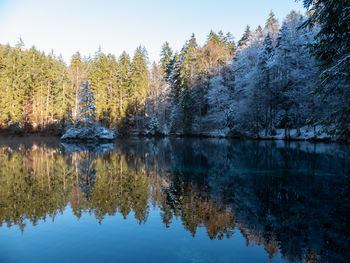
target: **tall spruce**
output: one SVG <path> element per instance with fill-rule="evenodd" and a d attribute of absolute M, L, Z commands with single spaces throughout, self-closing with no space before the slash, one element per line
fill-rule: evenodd
<path fill-rule="evenodd" d="M 72 108 L 72 115 L 74 119 L 77 116 L 78 112 L 79 97 L 80 89 L 84 79 L 86 79 L 87 75 L 87 63 L 84 62 L 79 52 L 76 52 L 72 57 L 70 63 L 68 71 L 69 71 L 69 75 L 71 87 L 72 93 L 73 91 L 72 97 L 73 101 Z"/>
<path fill-rule="evenodd" d="M 197 63 L 199 48 L 196 38 L 194 34 L 192 34 L 190 39 L 186 42 L 181 51 L 180 56 L 182 63 L 180 74 L 181 82 L 182 101 L 181 101 L 183 112 L 183 130 L 184 134 L 192 134 L 193 106 L 193 100 L 191 92 L 192 87 L 195 85 L 195 78 L 198 70 Z"/>
<path fill-rule="evenodd" d="M 145 48 L 139 46 L 136 50 L 133 58 L 131 63 L 130 88 L 130 94 L 132 99 L 131 104 L 131 113 L 136 114 L 144 114 L 144 108 L 146 96 L 149 90 L 150 82 L 150 78 L 149 71 L 147 65 L 148 61 L 147 52 Z"/>
<path fill-rule="evenodd" d="M 111 117 L 112 105 L 112 100 L 115 87 L 115 77 L 117 64 L 116 60 L 114 56 L 110 54 L 106 55 L 100 49 L 95 55 L 95 56 L 91 63 L 90 72 L 90 79 L 92 84 L 96 99 L 96 103 L 97 115 L 99 121 L 108 126 L 114 121 Z"/>
<path fill-rule="evenodd" d="M 173 52 L 171 48 L 170 47 L 168 42 L 165 42 L 162 47 L 160 55 L 160 62 L 161 68 L 166 79 L 168 80 L 171 72 L 171 63 L 173 56 Z"/>
<path fill-rule="evenodd" d="M 238 42 L 238 47 L 242 47 L 242 46 L 246 45 L 247 42 L 251 35 L 251 32 L 250 27 L 251 26 L 247 25 L 243 35 L 239 41 Z"/>
<path fill-rule="evenodd" d="M 123 52 L 119 58 L 116 73 L 116 86 L 115 103 L 114 108 L 115 106 L 115 111 L 118 112 L 119 118 L 125 117 L 125 111 L 129 102 L 130 102 L 131 98 L 130 94 L 131 72 L 131 65 L 130 56 L 125 52 Z"/>
<path fill-rule="evenodd" d="M 95 99 L 91 86 L 92 85 L 87 82 L 89 81 L 85 81 L 82 85 L 82 87 L 79 96 L 79 111 L 77 117 L 74 121 L 74 126 L 78 128 L 85 127 L 90 127 L 94 125 L 96 121 L 96 113 L 97 111 L 95 105 Z"/>

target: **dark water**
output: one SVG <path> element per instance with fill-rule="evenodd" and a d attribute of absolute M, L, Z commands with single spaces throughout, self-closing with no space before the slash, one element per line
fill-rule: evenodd
<path fill-rule="evenodd" d="M 350 147 L 333 144 L 313 144 L 305 142 L 290 143 L 267 141 L 236 141 L 209 139 L 121 139 L 114 144 L 94 145 L 63 145 L 53 138 L 29 138 L 0 138 L 0 262 L 224 262 L 349 262 L 350 154 Z"/>

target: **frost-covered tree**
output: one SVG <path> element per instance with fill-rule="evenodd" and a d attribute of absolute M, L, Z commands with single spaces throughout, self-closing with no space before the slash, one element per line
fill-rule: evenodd
<path fill-rule="evenodd" d="M 87 80 L 82 84 L 82 88 L 81 91 L 79 95 L 79 101 L 80 99 L 79 106 L 78 117 L 76 118 L 74 122 L 74 126 L 77 128 L 81 128 L 94 126 L 96 122 L 96 115 L 95 98 L 91 89 L 91 84 L 89 84 Z"/>
<path fill-rule="evenodd" d="M 225 128 L 226 117 L 225 113 L 232 103 L 233 99 L 234 89 L 233 85 L 226 83 L 227 79 L 225 81 L 225 75 L 229 70 L 229 66 L 226 67 L 220 75 L 214 76 L 209 79 L 208 89 L 204 97 L 206 103 L 205 108 L 201 111 L 205 110 L 205 114 L 203 114 L 203 119 L 201 125 L 202 131 L 206 132 L 207 131 L 212 132 L 215 134 L 223 135 Z M 228 74 L 232 74 L 232 72 L 228 72 Z"/>
<path fill-rule="evenodd" d="M 170 124 L 170 119 L 169 117 L 171 102 L 170 86 L 166 79 L 166 73 L 162 70 L 161 66 L 154 63 L 152 67 L 151 76 L 151 87 L 148 96 L 146 106 L 146 119 L 149 132 L 153 134 L 168 134 L 169 132 L 168 128 Z M 155 126 L 157 129 L 155 130 Z"/>
<path fill-rule="evenodd" d="M 179 53 L 175 52 L 171 62 L 171 70 L 170 75 L 168 80 L 170 87 L 170 99 L 171 99 L 169 111 L 170 111 L 170 129 L 171 133 L 175 133 L 182 129 L 182 114 L 180 102 L 180 97 L 182 89 L 182 80 L 181 76 L 182 62 Z"/>
<path fill-rule="evenodd" d="M 95 98 L 91 89 L 91 85 L 86 80 L 82 85 L 81 91 L 79 95 L 79 107 L 78 118 L 74 120 L 74 126 L 68 129 L 64 135 L 60 139 L 66 141 L 72 140 L 87 141 L 110 140 L 114 140 L 116 136 L 116 132 L 113 132 L 102 126 L 96 125 L 96 115 Z"/>
<path fill-rule="evenodd" d="M 316 41 L 312 44 L 312 52 L 321 63 L 320 80 L 317 91 L 323 98 L 323 103 L 329 106 L 329 110 L 324 121 L 329 127 L 331 132 L 344 139 L 350 139 L 350 25 L 350 1 L 346 0 L 320 0 L 316 1 L 310 0 L 304 0 L 304 6 L 309 8 L 309 17 L 304 26 L 319 25 L 320 29 L 315 38 Z"/>
<path fill-rule="evenodd" d="M 263 104 L 265 117 L 264 118 L 265 136 L 273 133 L 274 127 L 273 119 L 276 112 L 276 108 L 278 101 L 278 90 L 272 81 L 273 74 L 273 70 L 270 65 L 274 55 L 274 48 L 273 39 L 268 32 L 264 40 L 260 49 L 258 57 L 257 72 L 258 76 L 257 77 L 258 81 L 257 85 L 260 87 L 256 87 L 260 90 L 259 95 Z"/>
<path fill-rule="evenodd" d="M 262 52 L 263 34 L 261 30 L 259 30 L 250 33 L 243 46 L 241 46 L 232 65 L 232 70 L 234 73 L 234 93 L 232 102 L 230 106 L 226 111 L 225 115 L 226 121 L 226 126 L 230 129 L 232 134 L 239 135 L 259 136 L 259 132 L 263 126 L 264 114 L 265 110 L 264 105 L 264 99 L 265 95 L 262 91 L 263 86 L 260 82 L 261 74 L 261 66 L 258 59 Z"/>
<path fill-rule="evenodd" d="M 269 16 L 267 20 L 265 25 L 265 29 L 264 29 L 266 34 L 269 34 L 272 39 L 274 39 L 277 37 L 279 30 L 279 23 L 275 16 L 275 15 L 271 9 Z"/>
<path fill-rule="evenodd" d="M 281 100 L 278 125 L 285 128 L 285 136 L 288 136 L 288 128 L 292 127 L 297 129 L 297 134 L 300 135 L 300 127 L 311 121 L 313 115 L 317 113 L 315 108 L 312 102 L 317 102 L 317 97 L 311 95 L 315 86 L 315 82 L 317 75 L 318 67 L 314 57 L 309 53 L 308 45 L 312 42 L 316 31 L 308 28 L 299 28 L 304 21 L 303 16 L 293 11 L 286 18 L 278 35 L 277 42 L 276 52 L 271 66 L 279 73 L 272 79 L 276 86 L 280 87 L 281 95 Z"/>
<path fill-rule="evenodd" d="M 304 17 L 292 11 L 287 17 L 279 31 L 274 30 L 279 28 L 277 21 L 271 13 L 264 31 L 258 29 L 245 40 L 245 45 L 240 48 L 233 64 L 234 80 L 234 96 L 231 105 L 226 112 L 226 124 L 234 134 L 243 134 L 257 137 L 262 135 L 267 136 L 274 135 L 276 130 L 284 127 L 287 138 L 290 129 L 297 129 L 300 135 L 300 128 L 313 120 L 320 112 L 316 106 L 318 99 L 311 94 L 315 86 L 316 73 L 318 68 L 315 60 L 308 51 L 308 45 L 312 43 L 315 30 L 299 29 Z M 273 36 L 277 31 L 279 35 Z"/>
<path fill-rule="evenodd" d="M 182 62 L 178 53 L 179 52 L 175 52 L 174 56 L 171 62 L 172 67 L 171 68 L 171 72 L 169 77 L 169 81 L 171 85 L 172 93 L 175 102 L 177 103 L 179 98 L 179 97 L 182 87 L 181 71 L 182 69 Z"/>

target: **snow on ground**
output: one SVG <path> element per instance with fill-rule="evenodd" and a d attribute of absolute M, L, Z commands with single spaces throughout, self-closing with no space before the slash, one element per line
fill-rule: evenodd
<path fill-rule="evenodd" d="M 297 129 L 291 129 L 290 132 L 289 140 L 332 140 L 335 138 L 333 138 L 325 132 L 323 130 L 321 126 L 318 126 L 314 129 L 313 127 L 305 126 L 300 128 L 300 135 L 298 135 Z M 274 135 L 265 136 L 263 131 L 260 132 L 260 138 L 265 139 L 273 139 L 282 140 L 287 139 L 285 136 L 285 130 L 283 129 L 276 129 L 276 134 Z"/>
<path fill-rule="evenodd" d="M 61 138 L 61 140 L 80 140 L 84 141 L 105 140 L 113 140 L 116 138 L 116 134 L 113 132 L 104 127 L 100 126 L 95 126 L 91 127 L 77 128 L 73 127 L 67 130 L 67 131 Z"/>
<path fill-rule="evenodd" d="M 225 129 L 219 129 L 211 131 L 201 132 L 200 134 L 203 136 L 212 137 L 216 137 L 220 138 L 227 137 L 229 133 L 229 129 L 227 128 L 223 128 Z"/>

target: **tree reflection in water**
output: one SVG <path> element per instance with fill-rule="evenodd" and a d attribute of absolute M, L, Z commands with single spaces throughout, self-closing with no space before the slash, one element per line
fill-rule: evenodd
<path fill-rule="evenodd" d="M 79 218 L 85 213 L 93 214 L 101 224 L 105 216 L 120 213 L 125 219 L 132 211 L 139 225 L 146 223 L 150 207 L 158 208 L 165 227 L 171 227 L 174 218 L 180 219 L 184 227 L 194 238 L 199 227 L 204 227 L 210 240 L 229 238 L 238 230 L 246 239 L 247 245 L 258 244 L 264 247 L 270 259 L 280 252 L 288 261 L 323 262 L 346 262 L 349 255 L 349 177 L 350 171 L 349 150 L 346 146 L 318 144 L 246 141 L 169 139 L 155 140 L 128 139 L 107 145 L 60 145 L 56 143 L 18 142 L 10 144 L 1 142 L 0 153 L 0 221 L 10 227 L 18 224 L 22 232 L 30 221 L 34 226 L 41 220 L 52 220 L 68 206 L 72 208 L 74 214 Z"/>

